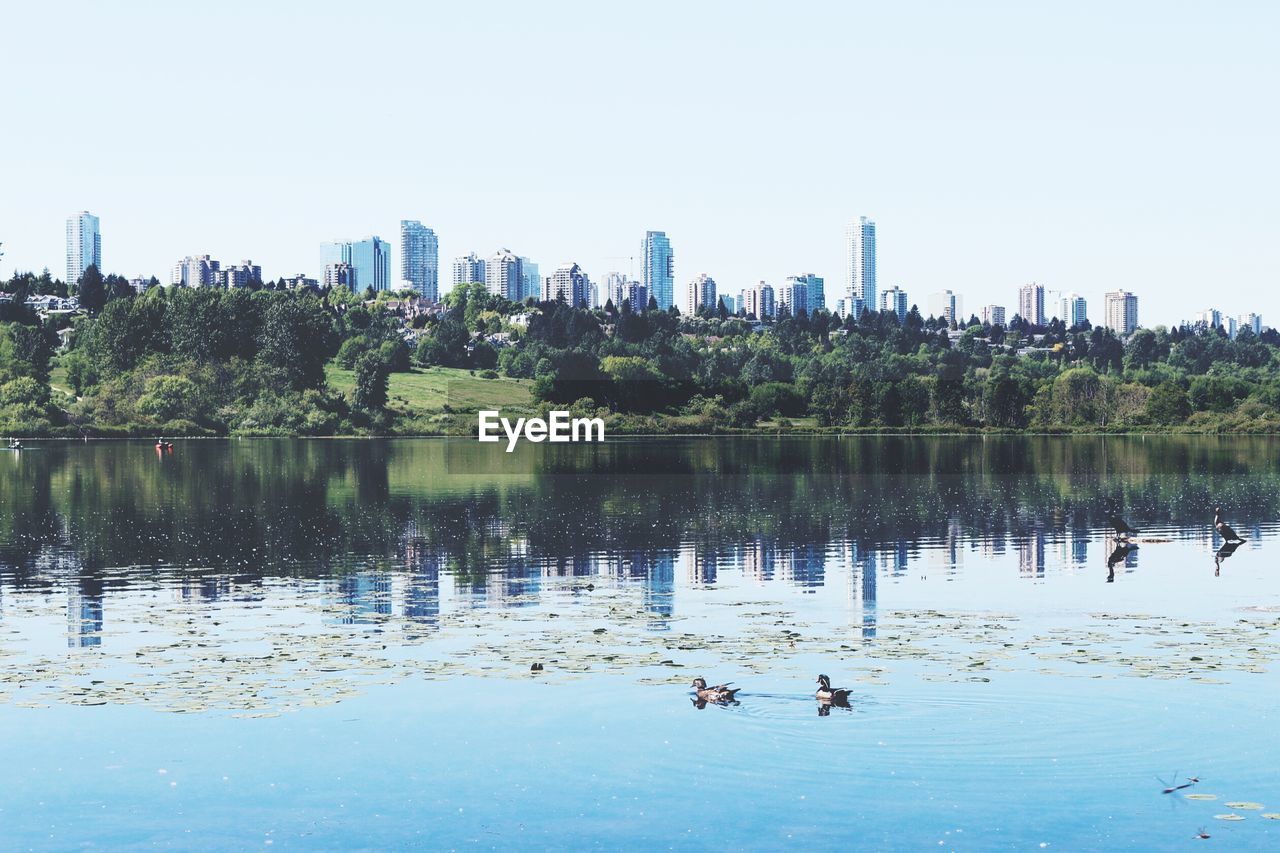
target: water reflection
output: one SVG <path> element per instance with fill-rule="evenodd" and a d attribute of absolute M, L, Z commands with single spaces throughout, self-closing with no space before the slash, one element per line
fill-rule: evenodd
<path fill-rule="evenodd" d="M 310 579 L 350 626 L 376 626 L 393 616 L 427 637 L 448 609 L 531 607 L 566 590 L 580 596 L 594 589 L 634 590 L 652 630 L 666 631 L 684 589 L 774 588 L 817 597 L 834 583 L 848 586 L 849 617 L 864 639 L 875 638 L 881 585 L 961 581 L 1013 559 L 1010 576 L 1035 584 L 1086 571 L 1093 543 L 1106 554 L 1107 580 L 1138 570 L 1138 549 L 1110 539 L 1111 518 L 1119 512 L 1147 534 L 1213 551 L 1216 575 L 1239 544 L 1219 547 L 1211 512 L 1221 502 L 1255 543 L 1271 534 L 1280 499 L 1275 439 L 1163 438 L 865 438 L 621 441 L 591 449 L 527 445 L 511 456 L 464 441 L 215 441 L 182 443 L 158 464 L 148 445 L 119 442 L 43 445 L 0 474 L 0 615 L 16 590 L 66 595 L 68 643 L 79 648 L 97 647 L 110 623 L 112 594 L 140 583 L 167 586 L 183 602 L 260 599 L 270 578 Z"/>

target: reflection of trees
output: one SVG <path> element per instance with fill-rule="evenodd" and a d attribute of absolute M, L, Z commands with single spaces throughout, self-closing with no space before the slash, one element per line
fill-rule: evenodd
<path fill-rule="evenodd" d="M 592 446 L 522 445 L 512 454 L 466 441 L 215 441 L 182 443 L 174 455 L 158 458 L 146 443 L 49 444 L 0 471 L 0 564 L 18 585 L 41 585 L 52 573 L 120 583 L 114 568 L 134 565 L 182 568 L 190 576 L 231 576 L 240 589 L 266 574 L 312 576 L 358 570 L 379 559 L 398 572 L 425 554 L 463 584 L 505 599 L 532 590 L 541 576 L 574 576 L 608 558 L 632 572 L 671 567 L 655 556 L 693 548 L 692 573 L 713 583 L 718 559 L 732 551 L 744 571 L 763 577 L 784 576 L 800 585 L 822 585 L 822 548 L 832 541 L 904 549 L 921 539 L 981 539 L 997 548 L 1011 536 L 1042 550 L 1046 535 L 1100 528 L 1111 513 L 1122 512 L 1134 525 L 1207 528 L 1212 505 L 1221 501 L 1241 523 L 1276 516 L 1280 481 L 1269 438 L 1157 437 L 944 437 L 897 436 L 622 441 Z"/>

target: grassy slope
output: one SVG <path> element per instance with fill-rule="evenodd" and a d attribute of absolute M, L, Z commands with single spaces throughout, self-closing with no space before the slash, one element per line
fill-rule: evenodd
<path fill-rule="evenodd" d="M 413 416 L 440 412 L 447 405 L 454 411 L 470 412 L 482 409 L 509 409 L 526 407 L 532 404 L 530 381 L 505 378 L 486 380 L 463 369 L 435 368 L 415 368 L 407 373 L 392 373 L 389 382 L 390 406 Z M 354 371 L 342 369 L 331 363 L 326 370 L 328 383 L 333 390 L 349 395 L 355 386 Z"/>
<path fill-rule="evenodd" d="M 51 388 L 74 398 L 74 393 L 67 379 L 66 370 L 56 358 L 51 365 L 49 383 Z"/>

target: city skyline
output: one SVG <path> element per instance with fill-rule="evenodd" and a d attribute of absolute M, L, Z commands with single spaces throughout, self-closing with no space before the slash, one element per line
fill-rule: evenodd
<path fill-rule="evenodd" d="M 282 280 L 380 291 L 412 289 L 428 299 L 440 298 L 438 241 L 434 231 L 415 220 L 401 220 L 400 278 L 393 281 L 390 273 L 394 246 L 374 235 L 358 240 L 321 242 L 321 277 L 313 279 L 302 273 L 264 278 L 268 281 Z M 453 259 L 450 288 L 465 283 L 481 283 L 494 293 L 516 302 L 555 291 L 551 278 L 540 279 L 536 262 L 503 248 L 487 261 L 471 253 Z M 185 257 L 173 267 L 168 280 L 171 285 L 239 287 L 252 280 L 263 281 L 262 266 L 247 260 L 225 268 L 208 254 Z M 845 227 L 846 279 L 856 294 L 875 292 L 875 223 L 863 215 Z M 860 295 L 838 299 L 832 312 L 842 317 L 853 307 L 895 311 L 901 320 L 907 310 L 899 305 L 916 306 L 923 316 L 941 315 L 954 324 L 962 324 L 971 315 L 963 310 L 963 296 L 948 289 L 931 294 L 925 307 L 907 299 L 907 293 L 894 285 L 893 309 L 886 306 L 882 298 L 866 305 Z M 1058 291 L 1060 312 L 1045 310 L 1045 287 L 1032 281 L 1018 288 L 1019 316 L 1033 308 L 1035 326 L 1060 318 L 1069 328 L 1089 321 L 1086 301 L 1079 293 Z M 66 266 L 68 275 L 101 260 L 100 218 L 82 210 L 67 218 Z M 812 273 L 788 276 L 776 289 L 777 308 L 812 311 L 823 306 L 823 278 Z M 644 279 L 674 279 L 674 253 L 665 232 L 649 231 L 642 245 Z M 613 269 L 593 279 L 588 272 L 570 260 L 560 268 L 573 267 L 585 281 L 582 298 L 574 301 L 587 307 L 603 307 L 621 274 Z M 684 299 L 671 302 L 686 313 L 694 313 L 717 300 L 702 297 L 697 282 L 715 282 L 704 272 L 684 288 Z M 1237 325 L 1261 328 L 1260 313 L 1248 311 L 1230 318 L 1228 331 L 1234 338 Z M 744 307 L 746 287 L 739 294 L 721 293 L 731 313 Z M 1204 324 L 1206 314 L 1230 314 L 1215 310 L 1198 312 L 1187 322 Z M 1093 325 L 1112 325 L 1109 307 L 1104 318 Z M 987 322 L 994 304 L 983 307 L 981 319 Z M 130 281 L 145 282 L 149 276 L 139 274 Z M 1131 314 L 1122 326 L 1131 331 Z"/>
<path fill-rule="evenodd" d="M 71 3 L 61 11 L 29 3 L 9 10 L 11 65 L 23 68 L 25 82 L 5 94 L 10 133 L 0 157 L 0 235 L 5 251 L 0 273 L 62 269 L 61 225 L 70 211 L 88 209 L 103 217 L 106 267 L 123 275 L 157 274 L 187 255 L 253 259 L 271 275 L 315 275 L 315 244 L 331 235 L 379 234 L 395 242 L 400 218 L 418 219 L 438 232 L 442 259 L 509 246 L 551 268 L 571 259 L 595 276 L 616 269 L 640 281 L 637 243 L 647 229 L 664 229 L 675 247 L 677 284 L 704 270 L 729 294 L 763 279 L 778 287 L 800 268 L 826 277 L 828 308 L 840 297 L 842 224 L 862 213 L 879 222 L 878 285 L 921 295 L 950 288 L 975 305 L 1012 303 L 1009 293 L 1028 280 L 1084 295 L 1092 307 L 1118 287 L 1143 294 L 1145 323 L 1169 325 L 1201 307 L 1207 286 L 1226 310 L 1278 316 L 1280 248 L 1271 237 L 1280 172 L 1270 154 L 1280 139 L 1280 118 L 1263 109 L 1278 62 L 1266 36 L 1280 20 L 1278 9 L 1227 7 L 1212 14 L 1142 2 L 1116 7 L 1027 8 L 984 2 L 961 8 L 818 3 L 780 19 L 712 2 L 690 9 L 660 4 L 638 20 L 576 4 L 500 4 L 482 17 L 473 10 L 374 3 L 362 19 L 383 45 L 358 64 L 281 50 L 282 44 L 319 44 L 349 24 L 341 6 L 317 2 L 305 14 L 232 2 L 207 11 Z M 318 122 L 335 104 L 372 91 L 385 103 L 422 103 L 384 133 L 327 133 Z M 480 136 L 447 132 L 441 118 L 494 103 L 521 102 L 526 133 Z M 196 102 L 211 114 L 234 114 L 243 131 L 230 146 L 218 133 L 188 135 L 176 146 L 167 128 L 184 127 Z M 105 130 L 88 140 L 50 131 L 66 125 L 66 97 L 86 79 L 95 81 L 82 115 Z M 172 43 L 176 32 L 190 52 L 225 57 L 217 76 L 180 61 L 155 74 L 155 44 Z M 609 60 L 641 44 L 692 60 L 656 69 Z M 569 144 L 546 128 L 566 114 L 584 129 L 620 128 L 603 140 Z M 875 69 L 875 86 L 858 87 L 858 110 L 838 111 L 859 78 L 857 68 Z M 463 78 L 419 101 L 421 80 L 454 78 Z M 662 122 L 638 121 L 637 103 L 661 104 Z M 468 47 L 482 41 L 493 60 L 474 67 Z M 759 63 L 759 56 L 803 54 L 803 64 Z M 849 32 L 862 32 L 856 69 L 847 58 Z M 534 43 L 543 61 L 523 61 Z M 682 21 L 669 28 L 664 8 Z"/>
<path fill-rule="evenodd" d="M 438 290 L 439 266 L 438 243 L 434 231 L 415 220 L 401 220 L 400 278 L 393 283 L 390 273 L 393 246 L 375 235 L 356 241 L 329 241 L 321 244 L 321 277 L 312 278 L 303 273 L 263 277 L 261 265 L 246 260 L 225 266 L 209 255 L 186 256 L 171 268 L 169 285 L 235 288 L 256 281 L 289 281 L 291 286 L 369 288 L 379 292 L 410 289 L 433 301 L 443 295 Z M 1086 324 L 1105 326 L 1126 334 L 1141 326 L 1137 319 L 1137 295 L 1123 290 L 1105 292 L 1101 317 L 1089 318 L 1088 300 L 1077 292 L 1053 290 L 1033 281 L 1018 287 L 1015 314 L 1039 327 L 1060 319 L 1068 329 Z M 503 247 L 488 262 L 471 253 L 453 259 L 450 289 L 459 284 L 480 283 L 496 294 L 517 302 L 555 291 L 552 280 L 539 277 L 538 264 Z M 878 297 L 873 307 L 896 312 L 900 321 L 911 306 L 925 316 L 940 316 L 957 326 L 974 317 L 985 323 L 1008 315 L 1003 305 L 988 303 L 979 313 L 964 309 L 964 295 L 948 289 L 931 293 L 923 307 L 895 285 L 880 292 L 893 294 L 891 301 Z M 102 246 L 99 216 L 80 210 L 66 219 L 66 276 L 101 263 Z M 845 227 L 846 278 L 853 280 L 852 268 L 861 267 L 863 279 L 875 277 L 875 222 L 863 216 Z M 823 307 L 824 278 L 811 273 L 788 276 L 776 290 L 776 309 L 811 311 Z M 723 298 L 730 313 L 745 309 L 747 287 L 735 294 L 721 292 L 706 272 L 684 287 L 685 298 L 673 303 L 685 313 L 693 313 Z M 1210 305 L 1168 325 L 1220 326 L 1233 338 L 1244 327 L 1259 335 L 1264 325 L 1257 311 L 1230 312 Z M 594 278 L 573 261 L 560 266 L 573 267 L 584 282 L 579 305 L 600 309 L 628 278 L 614 269 Z M 660 269 L 672 273 L 674 253 L 664 232 L 648 232 L 641 249 L 648 259 L 645 278 L 653 278 Z M 850 306 L 863 303 L 860 297 L 838 299 L 832 312 L 843 317 Z M 139 293 L 155 275 L 125 276 Z M 867 285 L 856 283 L 857 293 L 865 292 Z M 710 283 L 711 291 L 700 289 L 700 282 Z M 358 281 L 363 266 L 365 283 Z M 701 294 L 718 293 L 710 300 Z"/>

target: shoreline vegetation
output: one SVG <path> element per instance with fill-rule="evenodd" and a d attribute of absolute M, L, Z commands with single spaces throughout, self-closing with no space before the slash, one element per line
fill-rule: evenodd
<path fill-rule="evenodd" d="M 554 302 L 512 303 L 477 284 L 456 287 L 438 304 L 405 293 L 291 290 L 281 282 L 231 289 L 152 286 L 137 295 L 122 278 L 89 270 L 72 289 L 46 275 L 18 274 L 2 285 L 6 298 L 0 302 L 0 435 L 28 438 L 252 436 L 476 436 L 479 409 L 496 409 L 508 416 L 542 416 L 554 408 L 605 420 L 607 436 L 768 435 L 991 435 L 1280 434 L 1280 334 L 1244 329 L 1233 338 L 1214 327 L 1142 328 L 1123 338 L 1102 327 L 1031 326 L 1016 315 L 1007 327 L 982 323 L 975 317 L 957 326 L 912 310 L 901 316 L 888 311 L 841 319 L 823 310 L 765 318 L 729 314 L 722 304 L 693 316 L 625 303 L 591 310 Z M 81 311 L 38 314 L 28 298 L 41 295 L 77 296 Z"/>

